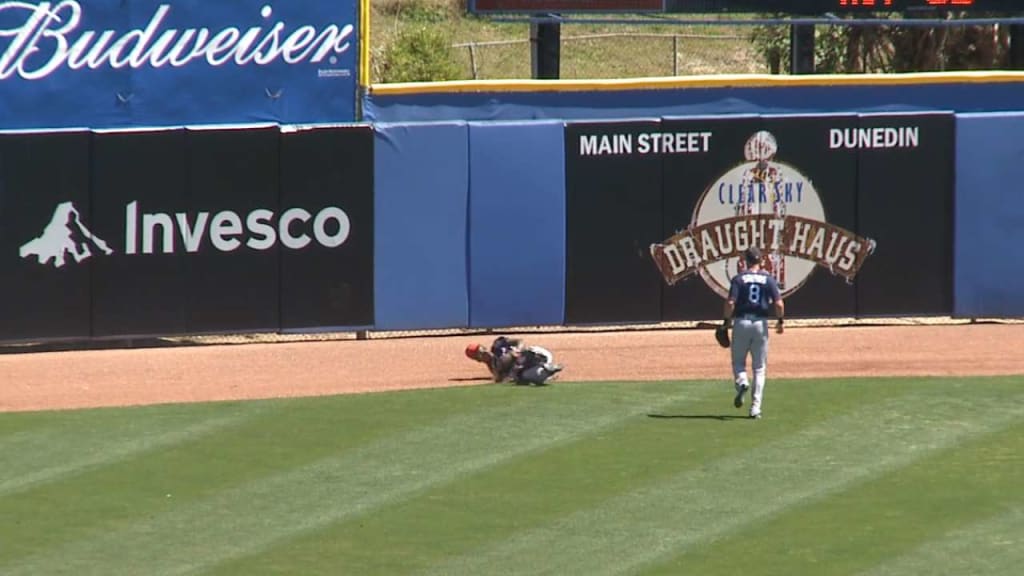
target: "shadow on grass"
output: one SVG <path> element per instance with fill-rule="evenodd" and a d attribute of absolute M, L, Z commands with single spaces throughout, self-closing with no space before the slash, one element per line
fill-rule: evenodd
<path fill-rule="evenodd" d="M 692 415 L 688 414 L 648 414 L 648 418 L 665 419 L 699 419 L 724 421 L 733 420 L 748 420 L 749 416 L 733 415 L 724 415 L 696 414 Z"/>
<path fill-rule="evenodd" d="M 494 382 L 491 378 L 482 376 L 478 377 L 454 377 L 448 378 L 448 382 L 487 382 L 500 386 L 522 388 L 546 388 L 551 386 L 553 382 L 540 383 L 514 382 L 507 381 L 499 382 Z"/>

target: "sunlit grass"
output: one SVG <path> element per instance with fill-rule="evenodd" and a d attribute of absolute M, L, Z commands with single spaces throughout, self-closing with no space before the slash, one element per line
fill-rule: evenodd
<path fill-rule="evenodd" d="M 589 79 L 659 77 L 682 75 L 767 72 L 767 67 L 749 40 L 750 27 L 722 25 L 708 26 L 685 26 L 670 24 L 582 24 L 566 23 L 561 26 L 560 77 L 566 79 Z M 453 46 L 453 56 L 458 63 L 462 79 L 526 79 L 532 76 L 530 28 L 526 22 L 498 22 L 466 13 L 464 0 L 373 0 L 371 25 L 372 82 L 380 82 L 380 59 L 385 57 L 387 46 L 401 30 L 411 27 L 427 26 L 444 31 Z M 650 15 L 610 15 L 592 17 L 597 20 L 651 19 Z M 714 17 L 724 22 L 739 17 L 734 14 Z"/>

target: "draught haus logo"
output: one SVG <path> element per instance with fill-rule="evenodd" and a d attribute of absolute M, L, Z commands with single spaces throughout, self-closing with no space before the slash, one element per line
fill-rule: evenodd
<path fill-rule="evenodd" d="M 759 131 L 749 138 L 744 147 L 745 161 L 726 172 L 707 188 L 697 203 L 690 226 L 662 242 L 650 245 L 653 260 L 669 286 L 692 275 L 700 275 L 711 289 L 723 297 L 727 297 L 731 278 L 742 269 L 740 254 L 750 246 L 758 246 L 766 255 L 765 269 L 778 278 L 783 296 L 793 293 L 804 284 L 816 267 L 821 267 L 851 282 L 875 247 L 875 242 L 827 222 L 822 202 L 812 182 L 792 166 L 774 160 L 778 147 L 775 137 L 767 131 Z"/>
<path fill-rule="evenodd" d="M 344 244 L 351 232 L 351 221 L 345 211 L 335 206 L 324 207 L 315 214 L 303 208 L 289 208 L 278 215 L 272 210 L 259 208 L 242 215 L 229 209 L 213 213 L 207 211 L 166 213 L 141 211 L 137 200 L 125 204 L 122 255 L 172 254 L 177 252 L 196 253 L 211 249 L 227 253 L 242 249 L 261 251 L 270 249 L 279 244 L 287 249 L 300 250 L 314 243 L 326 248 L 335 248 Z M 72 202 L 60 202 L 41 234 L 20 246 L 19 255 L 24 259 L 35 258 L 39 264 L 61 267 L 71 258 L 78 264 L 98 252 L 108 255 L 116 253 L 107 242 L 89 230 Z"/>

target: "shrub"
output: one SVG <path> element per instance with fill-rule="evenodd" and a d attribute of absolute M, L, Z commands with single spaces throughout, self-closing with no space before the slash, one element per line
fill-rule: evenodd
<path fill-rule="evenodd" d="M 383 83 L 408 82 L 432 82 L 458 79 L 460 74 L 459 69 L 454 60 L 450 39 L 436 27 L 427 25 L 411 27 L 400 31 L 383 51 L 380 77 Z"/>

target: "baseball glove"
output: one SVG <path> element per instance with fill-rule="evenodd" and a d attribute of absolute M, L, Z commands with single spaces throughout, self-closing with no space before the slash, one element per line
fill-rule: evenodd
<path fill-rule="evenodd" d="M 715 338 L 717 342 L 721 347 L 726 348 L 730 348 L 730 337 L 728 328 L 725 326 L 718 326 L 715 330 Z"/>

